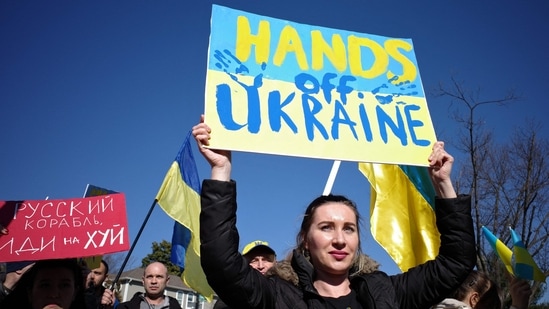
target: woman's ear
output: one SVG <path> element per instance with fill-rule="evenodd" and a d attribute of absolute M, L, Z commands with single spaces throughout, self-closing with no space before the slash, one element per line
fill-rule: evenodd
<path fill-rule="evenodd" d="M 468 297 L 468 301 L 469 305 L 473 308 L 475 308 L 476 305 L 479 301 L 480 297 L 478 292 L 471 292 Z"/>

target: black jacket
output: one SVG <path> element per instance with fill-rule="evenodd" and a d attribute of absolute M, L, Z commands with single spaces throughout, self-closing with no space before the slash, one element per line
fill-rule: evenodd
<path fill-rule="evenodd" d="M 291 266 L 300 281 L 296 285 L 277 276 L 266 277 L 251 268 L 238 251 L 239 237 L 236 227 L 236 183 L 211 180 L 204 180 L 202 187 L 201 198 L 202 211 L 200 217 L 201 263 L 209 283 L 212 288 L 227 305 L 233 308 L 326 308 L 324 300 L 317 292 L 313 285 L 313 266 L 301 255 L 294 250 Z M 357 293 L 357 297 L 364 309 L 383 309 L 387 308 L 418 309 L 428 308 L 439 302 L 458 287 L 474 267 L 476 259 L 474 234 L 470 206 L 470 196 L 460 196 L 454 199 L 436 199 L 437 226 L 441 235 L 441 246 L 436 259 L 410 269 L 405 273 L 391 276 L 379 271 L 361 274 L 351 278 L 351 288 Z"/>
<path fill-rule="evenodd" d="M 229 307 L 220 299 L 218 299 L 215 303 L 213 309 L 230 309 L 230 307 Z"/>
<path fill-rule="evenodd" d="M 99 287 L 97 290 L 95 286 L 91 286 L 93 287 L 88 287 L 84 292 L 85 299 L 86 303 L 86 309 L 100 309 L 101 307 L 101 298 L 105 289 L 103 286 Z"/>
<path fill-rule="evenodd" d="M 117 307 L 117 309 L 140 309 L 140 305 L 142 301 L 146 301 L 144 298 L 143 293 L 137 292 L 139 293 L 135 293 L 133 297 L 128 301 L 120 303 Z M 168 298 L 169 302 L 169 306 L 167 307 L 160 307 L 162 309 L 166 308 L 173 309 L 181 309 L 181 306 L 178 301 L 174 298 L 169 296 L 164 296 Z"/>

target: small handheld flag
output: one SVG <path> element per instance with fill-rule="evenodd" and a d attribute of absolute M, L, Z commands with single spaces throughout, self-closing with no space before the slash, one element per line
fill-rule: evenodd
<path fill-rule="evenodd" d="M 513 254 L 511 250 L 500 240 L 487 228 L 484 226 L 482 226 L 482 231 L 488 242 L 492 247 L 496 254 L 504 264 L 506 266 L 507 270 L 510 274 L 514 274 L 512 263 L 512 256 Z"/>
<path fill-rule="evenodd" d="M 510 227 L 511 236 L 513 241 L 513 251 L 514 255 L 513 264 L 516 276 L 521 278 L 538 281 L 539 282 L 545 282 L 545 276 L 539 268 L 527 250 L 524 244 L 521 239 L 515 231 Z"/>
<path fill-rule="evenodd" d="M 513 250 L 510 249 L 489 230 L 483 225 L 482 230 L 484 235 L 491 246 L 505 266 L 509 273 L 519 278 L 529 280 L 534 280 L 540 282 L 545 282 L 546 277 L 534 261 L 531 255 L 529 254 L 517 233 L 511 228 L 510 229 L 513 242 Z"/>

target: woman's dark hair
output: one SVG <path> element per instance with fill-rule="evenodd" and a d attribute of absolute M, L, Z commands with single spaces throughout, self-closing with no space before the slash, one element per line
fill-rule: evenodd
<path fill-rule="evenodd" d="M 493 280 L 490 279 L 486 273 L 473 270 L 461 285 L 455 292 L 453 298 L 461 301 L 465 300 L 468 294 L 473 291 L 479 293 L 479 300 L 474 307 L 476 309 L 498 309 L 502 308 L 501 295 L 499 289 Z"/>
<path fill-rule="evenodd" d="M 82 274 L 82 270 L 76 259 L 51 259 L 47 260 L 38 260 L 28 271 L 23 274 L 13 290 L 0 304 L 2 309 L 21 308 L 31 308 L 31 301 L 28 296 L 27 292 L 31 289 L 38 273 L 42 270 L 56 268 L 65 268 L 71 271 L 74 275 L 75 293 L 75 298 L 71 305 L 70 309 L 78 309 L 85 308 L 84 287 L 84 279 Z"/>

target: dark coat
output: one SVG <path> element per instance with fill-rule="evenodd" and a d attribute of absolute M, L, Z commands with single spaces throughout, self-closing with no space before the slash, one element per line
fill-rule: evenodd
<path fill-rule="evenodd" d="M 101 299 L 105 288 L 102 286 L 98 289 L 94 286 L 90 287 L 88 287 L 84 292 L 85 299 L 86 303 L 86 309 L 100 309 L 101 307 Z"/>
<path fill-rule="evenodd" d="M 252 269 L 238 251 L 239 237 L 236 227 L 236 183 L 211 180 L 205 180 L 202 185 L 201 200 L 202 209 L 200 217 L 201 263 L 209 283 L 212 288 L 227 305 L 233 308 L 299 308 L 326 308 L 325 301 L 317 292 L 313 285 L 313 267 L 307 259 L 295 251 L 291 263 L 291 270 L 298 279 L 293 282 L 278 275 L 267 277 Z M 404 273 L 391 276 L 376 270 L 351 277 L 351 288 L 356 292 L 358 300 L 363 307 L 380 309 L 391 308 L 416 309 L 428 308 L 439 302 L 458 287 L 474 267 L 476 260 L 474 235 L 469 196 L 460 196 L 454 199 L 436 199 L 436 207 L 437 226 L 441 235 L 441 246 L 437 258 L 411 269 Z"/>
<path fill-rule="evenodd" d="M 230 307 L 229 307 L 220 299 L 218 299 L 215 303 L 213 309 L 230 309 Z"/>
<path fill-rule="evenodd" d="M 117 307 L 117 309 L 140 309 L 140 305 L 142 301 L 145 301 L 143 294 L 144 293 L 137 293 L 128 301 L 120 303 Z M 175 309 L 181 309 L 181 306 L 178 301 L 174 298 L 169 296 L 164 297 L 168 297 L 169 303 L 169 307 L 162 307 L 162 309 L 164 308 Z"/>

